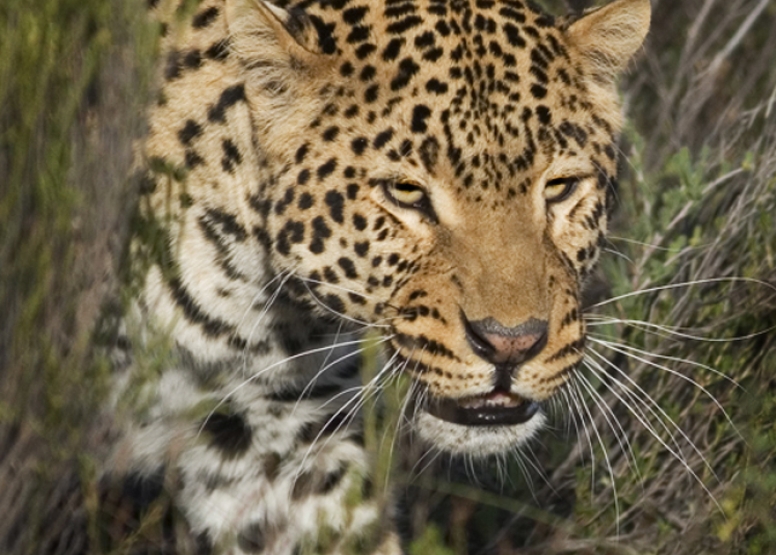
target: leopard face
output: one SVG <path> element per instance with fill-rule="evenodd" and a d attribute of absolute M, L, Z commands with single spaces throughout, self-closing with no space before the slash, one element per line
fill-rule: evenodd
<path fill-rule="evenodd" d="M 611 77 L 640 44 L 648 26 L 649 2 L 624 0 L 573 22 L 558 22 L 523 2 L 436 2 L 431 0 L 374 7 L 368 3 L 334 2 L 300 10 L 271 10 L 273 30 L 287 31 L 288 76 L 256 85 L 255 96 L 292 106 L 293 115 L 274 127 L 274 138 L 264 146 L 275 167 L 258 194 L 277 271 L 291 273 L 294 293 L 321 314 L 381 326 L 394 360 L 419 383 L 417 423 L 420 434 L 445 451 L 480 453 L 501 452 L 530 436 L 542 423 L 541 405 L 567 381 L 582 357 L 585 333 L 580 307 L 580 286 L 595 263 L 606 232 L 607 192 L 616 175 L 616 136 L 621 124 Z"/>
<path fill-rule="evenodd" d="M 520 0 L 412 0 L 379 4 L 358 0 L 302 1 L 277 5 L 249 0 L 230 0 L 212 13 L 222 19 L 229 37 L 219 43 L 231 77 L 206 114 L 213 126 L 223 125 L 225 111 L 240 103 L 250 140 L 219 139 L 220 171 L 231 180 L 242 164 L 229 211 L 264 244 L 273 274 L 281 277 L 287 294 L 321 318 L 380 329 L 393 369 L 409 373 L 415 382 L 416 424 L 419 434 L 444 451 L 478 454 L 503 452 L 531 436 L 543 424 L 542 403 L 558 392 L 581 360 L 586 335 L 580 309 L 580 288 L 594 265 L 606 233 L 607 193 L 617 173 L 616 139 L 622 123 L 613 79 L 641 44 L 649 24 L 649 0 L 621 0 L 575 19 L 556 20 Z M 184 126 L 178 134 L 187 149 L 191 142 Z M 204 177 L 202 199 L 211 196 Z M 181 101 L 196 102 L 188 90 Z M 185 62 L 194 51 L 177 54 Z M 198 71 L 207 78 L 208 64 Z"/>

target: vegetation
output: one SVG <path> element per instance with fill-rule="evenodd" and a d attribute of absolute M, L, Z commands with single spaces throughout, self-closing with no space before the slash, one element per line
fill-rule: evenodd
<path fill-rule="evenodd" d="M 776 225 L 776 67 L 771 58 L 776 49 L 776 6 L 770 0 L 654 0 L 654 26 L 644 52 L 623 84 L 623 96 L 631 122 L 622 143 L 625 159 L 608 254 L 588 289 L 591 339 L 586 367 L 556 409 L 555 430 L 516 459 L 495 461 L 438 460 L 425 469 L 397 461 L 392 480 L 402 484 L 402 512 L 410 553 L 749 554 L 776 553 Z M 127 182 L 133 141 L 140 134 L 158 31 L 144 24 L 139 0 L 5 0 L 0 7 L 0 270 L 0 510 L 0 553 L 76 553 L 97 533 L 93 513 L 96 497 L 95 458 L 104 444 L 105 424 L 98 416 L 109 368 L 89 349 L 104 300 L 117 297 L 117 272 L 133 194 Z M 561 1 L 546 2 L 558 14 Z"/>

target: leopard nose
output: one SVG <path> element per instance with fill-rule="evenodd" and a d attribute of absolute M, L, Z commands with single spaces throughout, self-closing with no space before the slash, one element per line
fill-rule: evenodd
<path fill-rule="evenodd" d="M 548 327 L 547 321 L 532 318 L 514 327 L 507 327 L 491 317 L 475 321 L 470 321 L 462 314 L 467 339 L 474 352 L 480 357 L 498 366 L 511 368 L 524 363 L 536 356 L 546 344 Z"/>

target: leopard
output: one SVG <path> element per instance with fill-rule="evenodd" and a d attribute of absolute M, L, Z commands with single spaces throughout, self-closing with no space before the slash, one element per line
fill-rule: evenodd
<path fill-rule="evenodd" d="M 437 452 L 483 458 L 518 449 L 547 425 L 547 406 L 577 370 L 586 343 L 581 290 L 602 252 L 617 174 L 623 115 L 615 81 L 644 42 L 651 21 L 649 0 L 620 0 L 583 12 L 557 18 L 525 0 L 150 0 L 150 9 L 161 33 L 158 97 L 149 109 L 147 134 L 137 147 L 138 205 L 128 257 L 134 284 L 124 319 L 110 406 L 121 414 L 106 472 L 137 483 L 154 482 L 169 491 L 190 540 L 176 542 L 176 552 L 246 554 L 356 553 L 401 554 L 392 490 L 375 484 L 375 462 L 365 447 L 363 401 L 373 384 L 401 375 L 409 382 L 404 413 L 415 439 Z M 378 367 L 367 381 L 364 368 Z"/>

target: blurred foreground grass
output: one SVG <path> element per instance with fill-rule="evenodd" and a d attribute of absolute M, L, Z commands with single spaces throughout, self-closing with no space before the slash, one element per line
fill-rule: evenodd
<path fill-rule="evenodd" d="M 573 417 L 557 414 L 555 434 L 546 434 L 523 457 L 508 461 L 439 461 L 424 471 L 397 462 L 394 481 L 403 484 L 400 517 L 413 554 L 516 553 L 763 554 L 776 552 L 776 294 L 776 64 L 776 4 L 762 0 L 656 0 L 653 30 L 644 54 L 624 83 L 624 97 L 631 121 L 623 145 L 625 161 L 609 252 L 590 288 L 590 305 L 620 297 L 589 310 L 592 338 L 586 380 L 568 400 Z M 94 460 L 104 439 L 98 411 L 108 370 L 90 351 L 91 332 L 103 300 L 116 293 L 116 271 L 132 202 L 126 179 L 133 139 L 140 135 L 155 46 L 155 31 L 142 23 L 143 2 L 127 0 L 3 0 L 0 11 L 0 355 L 0 553 L 80 553 L 94 500 Z"/>

